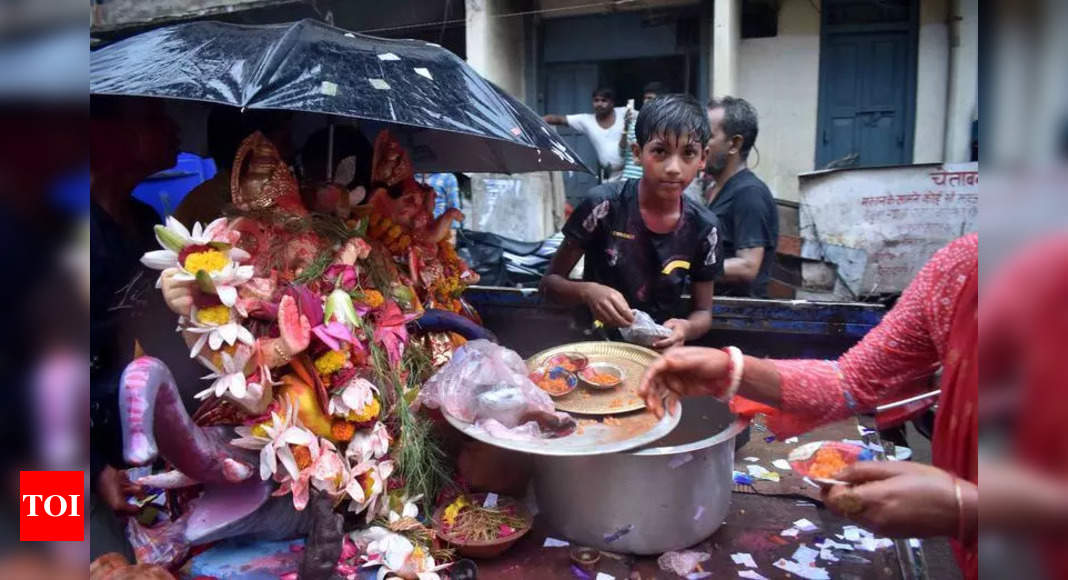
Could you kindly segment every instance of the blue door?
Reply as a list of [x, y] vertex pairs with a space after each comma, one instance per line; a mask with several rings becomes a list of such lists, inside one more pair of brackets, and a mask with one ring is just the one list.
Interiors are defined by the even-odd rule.
[[[915, 94], [915, 29], [909, 2], [897, 2], [902, 11], [879, 11], [879, 4], [860, 2], [826, 2], [830, 16], [837, 19], [829, 23], [825, 15], [822, 37], [816, 167], [839, 166], [879, 166], [911, 163]], [[849, 10], [834, 10], [848, 6]]]

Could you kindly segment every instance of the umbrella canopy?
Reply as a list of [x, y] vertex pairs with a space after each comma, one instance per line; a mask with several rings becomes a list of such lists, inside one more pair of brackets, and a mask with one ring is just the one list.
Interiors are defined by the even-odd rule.
[[294, 23], [250, 26], [207, 21], [193, 22], [147, 31], [90, 53], [90, 94], [154, 97], [192, 101], [253, 109], [283, 110], [367, 120], [359, 125], [371, 136], [386, 125], [411, 152], [413, 163], [418, 171], [521, 172], [556, 170], [588, 171], [579, 158], [533, 111], [484, 79], [459, 58], [437, 45], [421, 41], [385, 39], [352, 33], [311, 19]]

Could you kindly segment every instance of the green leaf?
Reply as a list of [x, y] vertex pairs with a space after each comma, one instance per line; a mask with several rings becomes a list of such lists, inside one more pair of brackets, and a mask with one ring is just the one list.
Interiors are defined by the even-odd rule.
[[154, 226], [154, 231], [159, 242], [166, 248], [179, 253], [186, 245], [186, 240], [180, 235], [168, 229], [163, 225], [158, 224]]

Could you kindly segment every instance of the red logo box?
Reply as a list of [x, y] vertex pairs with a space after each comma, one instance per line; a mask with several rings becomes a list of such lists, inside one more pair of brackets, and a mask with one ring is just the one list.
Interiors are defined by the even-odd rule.
[[19, 495], [20, 505], [20, 541], [84, 541], [84, 520], [86, 507], [84, 492], [84, 473], [80, 471], [21, 471]]

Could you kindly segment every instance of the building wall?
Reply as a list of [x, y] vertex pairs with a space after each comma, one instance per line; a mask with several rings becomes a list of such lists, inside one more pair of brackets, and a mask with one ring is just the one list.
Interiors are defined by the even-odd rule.
[[948, 0], [921, 0], [919, 21], [916, 113], [913, 154], [913, 163], [934, 163], [943, 161], [944, 155], [949, 69], [949, 36], [946, 21]]
[[512, 0], [466, 0], [466, 49], [467, 61], [478, 73], [521, 101], [526, 101], [526, 81], [524, 72], [526, 64], [524, 26], [525, 20], [519, 17], [495, 18], [494, 14], [507, 14], [519, 11], [526, 4]]
[[[751, 101], [760, 114], [760, 131], [757, 141], [758, 157], [755, 152], [749, 161], [753, 169], [769, 186], [778, 198], [798, 200], [798, 173], [814, 170], [818, 111], [819, 51], [820, 16], [817, 10], [819, 3], [806, 0], [782, 0], [778, 21], [779, 31], [777, 37], [742, 39], [739, 48], [739, 95]], [[920, 0], [916, 108], [913, 155], [913, 163], [941, 162], [944, 158], [949, 78], [949, 36], [946, 24], [947, 0]], [[968, 99], [967, 95], [958, 95], [957, 99]], [[970, 94], [974, 103], [975, 89]]]
[[742, 39], [739, 46], [739, 96], [748, 99], [757, 109], [760, 122], [756, 148], [750, 155], [749, 163], [754, 172], [766, 182], [776, 197], [796, 201], [798, 197], [798, 174], [813, 169], [815, 155], [818, 99], [820, 15], [809, 0], [782, 0], [778, 21], [778, 35], [771, 38]]

